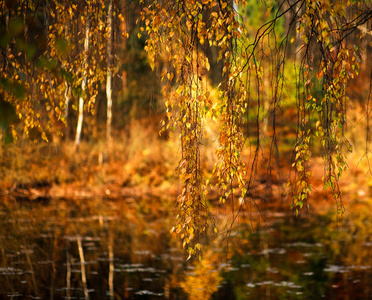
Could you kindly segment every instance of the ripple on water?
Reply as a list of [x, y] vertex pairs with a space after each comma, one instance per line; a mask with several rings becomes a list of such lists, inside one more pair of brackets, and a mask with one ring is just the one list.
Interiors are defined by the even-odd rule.
[[166, 270], [162, 270], [151, 267], [145, 267], [141, 264], [126, 264], [124, 265], [118, 265], [116, 269], [115, 267], [115, 272], [120, 272], [137, 273], [135, 272], [142, 273], [146, 272], [151, 273], [166, 273]]
[[281, 286], [285, 287], [294, 288], [299, 289], [297, 288], [302, 288], [301, 286], [297, 285], [293, 282], [283, 281], [282, 281], [278, 283], [273, 284], [276, 286]]
[[153, 280], [153, 278], [143, 278], [142, 281], [147, 282], [152, 282]]
[[21, 297], [23, 296], [23, 294], [16, 292], [14, 293], [8, 293], [7, 296], [8, 298], [12, 298]]
[[306, 272], [302, 273], [304, 276], [310, 276], [314, 275], [314, 272]]
[[339, 273], [345, 273], [349, 271], [345, 267], [336, 265], [328, 265], [326, 266], [328, 267], [324, 268], [324, 272]]
[[298, 289], [302, 288], [301, 286], [297, 285], [293, 282], [283, 281], [279, 282], [275, 282], [271, 280], [270, 281], [266, 281], [254, 283], [249, 283], [248, 282], [247, 287], [253, 288], [257, 286], [268, 285], [272, 285], [280, 287], [285, 287]]
[[137, 255], [152, 255], [152, 252], [148, 250], [143, 250], [141, 251], [134, 251], [134, 254]]
[[321, 243], [313, 243], [299, 242], [295, 242], [293, 243], [289, 243], [284, 246], [291, 247], [300, 247], [305, 248], [317, 247], [321, 247], [325, 246]]
[[8, 267], [4, 268], [0, 268], [0, 275], [10, 276], [11, 275], [22, 275], [24, 273], [22, 269], [18, 269], [11, 267]]
[[156, 296], [160, 297], [164, 296], [164, 293], [157, 293], [147, 290], [142, 290], [135, 292], [135, 295], [145, 295]]
[[287, 253], [287, 250], [283, 248], [273, 248], [269, 249], [265, 249], [258, 253], [259, 255], [274, 254], [280, 254], [282, 255]]

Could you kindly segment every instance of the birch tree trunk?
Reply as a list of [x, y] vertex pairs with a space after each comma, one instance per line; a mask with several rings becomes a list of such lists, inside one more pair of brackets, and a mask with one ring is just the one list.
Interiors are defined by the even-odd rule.
[[112, 121], [112, 66], [112, 0], [109, 0], [108, 6], [107, 25], [108, 32], [107, 39], [107, 80], [106, 85], [107, 107], [107, 132], [106, 130], [108, 147], [110, 150], [112, 143], [111, 125]]
[[87, 15], [87, 18], [85, 26], [84, 50], [84, 59], [83, 72], [82, 89], [82, 93], [79, 98], [79, 113], [78, 118], [76, 135], [75, 144], [75, 151], [78, 151], [79, 146], [81, 138], [81, 133], [83, 122], [84, 100], [85, 96], [86, 97], [85, 93], [87, 84], [87, 79], [88, 59], [89, 37], [90, 28], [89, 15]]
[[[71, 96], [70, 90], [70, 86], [66, 77], [65, 82], [65, 126], [66, 124], [65, 134], [66, 138], [68, 138], [69, 126], [68, 122], [69, 114], [69, 104]], [[68, 42], [70, 42], [69, 33], [69, 22], [67, 19], [65, 30], [65, 35]], [[67, 64], [64, 60], [63, 64], [63, 68], [66, 68]]]
[[65, 131], [65, 135], [67, 139], [68, 137], [69, 128], [68, 124], [69, 110], [70, 94], [70, 90], [69, 85], [66, 79], [65, 82], [65, 123], [66, 121], [65, 127], [66, 125]]

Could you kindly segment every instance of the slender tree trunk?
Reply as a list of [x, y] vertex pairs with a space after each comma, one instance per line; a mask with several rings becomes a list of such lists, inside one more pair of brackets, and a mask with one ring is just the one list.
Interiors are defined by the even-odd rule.
[[[47, 71], [47, 75], [49, 88], [49, 95], [44, 99], [47, 101], [51, 104], [52, 108], [51, 112], [55, 111], [54, 109], [56, 105], [55, 96], [55, 88], [53, 87], [52, 78], [50, 71]], [[50, 44], [49, 35], [49, 17], [50, 5], [49, 1], [45, 1], [44, 6], [44, 15], [45, 21], [44, 19], [45, 29], [45, 36], [47, 37], [47, 41], [48, 45]], [[49, 61], [50, 59], [50, 53], [51, 49], [47, 49], [47, 57]], [[57, 136], [56, 131], [55, 133], [53, 129], [53, 139], [55, 142], [55, 137]], [[48, 119], [53, 120], [52, 115], [50, 115]], [[57, 105], [59, 105], [58, 102], [60, 101], [57, 101]]]
[[[9, 25], [8, 27], [9, 23], [10, 13], [4, 1], [4, 8], [3, 8], [5, 11], [5, 21], [6, 31], [8, 35], [9, 33]], [[8, 73], [8, 67], [9, 63], [8, 59], [6, 59], [5, 63], [6, 65], [6, 69]], [[7, 45], [6, 49], [6, 53], [10, 53], [8, 52], [9, 48], [9, 45]]]
[[110, 150], [112, 143], [111, 125], [112, 121], [112, 0], [110, 0], [108, 4], [107, 26], [108, 30], [107, 43], [107, 80], [106, 85], [107, 107], [107, 132], [106, 130], [108, 147]]
[[[69, 126], [68, 127], [69, 108], [69, 104], [71, 96], [70, 89], [70, 87], [67, 79], [65, 79], [65, 122], [65, 127], [66, 125], [65, 132], [65, 137], [68, 138]], [[69, 22], [67, 19], [65, 30], [65, 35], [68, 42], [70, 42], [69, 33]], [[66, 68], [66, 62], [63, 62], [63, 68]]]
[[87, 18], [85, 26], [84, 50], [84, 59], [82, 87], [82, 93], [80, 97], [79, 98], [79, 111], [77, 127], [75, 143], [75, 151], [78, 151], [79, 146], [81, 138], [81, 133], [83, 122], [84, 101], [87, 82], [88, 57], [89, 40], [90, 24], [89, 19], [89, 15], [87, 15]]
[[69, 85], [66, 79], [65, 81], [65, 123], [66, 121], [65, 127], [66, 125], [65, 131], [65, 135], [67, 139], [68, 137], [68, 133], [69, 129], [68, 124], [69, 110], [70, 94], [70, 90]]

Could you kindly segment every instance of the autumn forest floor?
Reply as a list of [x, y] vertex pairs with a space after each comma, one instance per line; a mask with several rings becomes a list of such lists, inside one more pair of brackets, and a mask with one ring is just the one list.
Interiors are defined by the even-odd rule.
[[[28, 141], [19, 142], [2, 146], [0, 154], [0, 198], [7, 201], [44, 201], [52, 198], [79, 199], [101, 198], [111, 200], [142, 201], [147, 198], [149, 207], [161, 199], [165, 199], [170, 207], [180, 191], [181, 186], [177, 173], [177, 164], [180, 157], [180, 148], [175, 137], [167, 139], [160, 137], [155, 130], [136, 124], [127, 132], [116, 135], [112, 147], [108, 148], [105, 142], [82, 141], [78, 152], [75, 151], [73, 141], [69, 142], [64, 141], [34, 144]], [[267, 176], [268, 163], [263, 153], [251, 189], [252, 198], [262, 209], [290, 210], [290, 199], [282, 195], [292, 170], [290, 160], [282, 162], [279, 167], [274, 166], [272, 176]], [[369, 199], [372, 183], [365, 167], [354, 156], [349, 161], [349, 169], [340, 182], [346, 208], [351, 203], [364, 202]], [[337, 208], [328, 191], [323, 191], [322, 180], [324, 168], [321, 158], [312, 158], [312, 182], [314, 189], [310, 199], [310, 213], [317, 212], [325, 208]], [[218, 201], [219, 195], [214, 183], [213, 168], [215, 160], [214, 149], [211, 147], [202, 153], [202, 163], [207, 179], [212, 183], [208, 190], [208, 200], [216, 206], [220, 205]], [[290, 152], [280, 154], [284, 157], [290, 157]], [[238, 192], [235, 197], [237, 202], [239, 198]], [[245, 156], [249, 158], [248, 151]]]

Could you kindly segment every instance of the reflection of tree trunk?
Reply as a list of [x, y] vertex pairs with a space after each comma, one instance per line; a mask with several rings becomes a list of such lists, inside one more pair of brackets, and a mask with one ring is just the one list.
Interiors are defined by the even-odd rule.
[[58, 245], [57, 244], [57, 234], [55, 234], [53, 244], [52, 264], [51, 284], [50, 287], [50, 300], [53, 300], [54, 298], [54, 289], [56, 274], [56, 253]]
[[[30, 251], [29, 249], [25, 247], [25, 253], [28, 265], [29, 265], [31, 275], [34, 291], [34, 292], [37, 296], [38, 293], [37, 282], [36, 280], [35, 273], [31, 259], [30, 255]], [[23, 244], [26, 245], [25, 240]]]
[[67, 249], [66, 256], [66, 269], [67, 267], [66, 274], [66, 298], [69, 299], [71, 298], [71, 292], [70, 294], [71, 286], [71, 270], [70, 255]]
[[80, 143], [82, 126], [83, 124], [84, 99], [86, 96], [85, 90], [86, 92], [87, 78], [88, 60], [89, 34], [90, 28], [89, 15], [87, 15], [86, 23], [85, 28], [84, 49], [84, 58], [82, 88], [82, 93], [79, 98], [79, 112], [78, 119], [76, 136], [75, 143], [75, 151], [78, 151], [78, 148]]
[[[267, 281], [270, 281], [271, 278], [270, 267], [271, 269], [269, 251], [268, 243], [265, 237], [263, 235], [263, 246], [265, 254], [265, 258], [267, 262], [266, 271]], [[271, 286], [272, 285], [269, 284], [265, 285], [265, 293], [266, 299], [270, 299], [271, 297]]]
[[78, 235], [77, 240], [79, 254], [81, 266], [81, 274], [83, 287], [85, 298], [87, 300], [89, 300], [89, 295], [87, 285], [86, 275], [85, 262], [84, 254], [82, 244], [81, 237], [82, 236]]
[[107, 46], [107, 81], [106, 85], [107, 105], [107, 140], [108, 146], [110, 149], [112, 142], [111, 130], [112, 114], [112, 0], [110, 0], [108, 4], [107, 27], [108, 27]]
[[[346, 287], [347, 287], [349, 282], [348, 283], [349, 275], [348, 273], [344, 273], [342, 274], [343, 280], [343, 286]], [[345, 294], [343, 299], [346, 300], [350, 300], [350, 295], [347, 293]]]
[[111, 232], [109, 234], [109, 243], [108, 247], [109, 253], [109, 286], [110, 300], [114, 300], [114, 261], [113, 242], [113, 236]]

